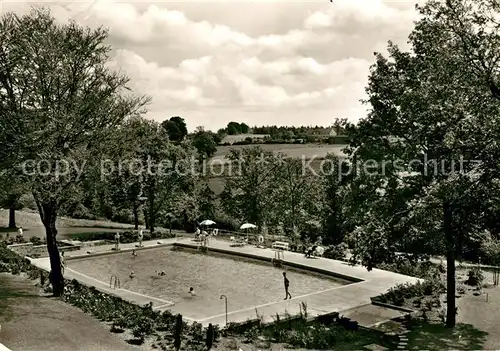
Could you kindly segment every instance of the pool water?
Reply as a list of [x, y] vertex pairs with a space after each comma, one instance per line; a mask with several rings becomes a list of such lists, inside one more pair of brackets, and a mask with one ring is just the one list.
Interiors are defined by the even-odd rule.
[[[176, 310], [188, 310], [187, 317], [198, 319], [206, 318], [220, 313], [223, 303], [220, 299], [221, 294], [227, 295], [229, 312], [283, 300], [285, 296], [282, 272], [283, 268], [276, 268], [271, 263], [215, 253], [201, 253], [190, 249], [174, 250], [170, 247], [158, 248], [138, 251], [135, 258], [130, 252], [113, 254], [104, 256], [66, 261], [69, 268], [104, 282], [109, 282], [111, 274], [120, 277], [122, 288], [150, 296], [174, 302]], [[310, 294], [350, 283], [310, 272], [285, 268], [290, 282], [289, 290], [293, 297]], [[192, 297], [189, 293], [189, 287], [193, 287], [196, 295]], [[136, 274], [134, 278], [129, 277], [131, 270]], [[157, 272], [165, 271], [165, 276], [159, 276]]]

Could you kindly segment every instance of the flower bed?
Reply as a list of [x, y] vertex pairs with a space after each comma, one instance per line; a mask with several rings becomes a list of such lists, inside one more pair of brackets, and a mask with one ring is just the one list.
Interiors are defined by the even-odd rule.
[[372, 298], [372, 301], [379, 302], [385, 304], [401, 307], [413, 299], [420, 300], [425, 297], [438, 295], [446, 291], [444, 286], [440, 281], [426, 280], [426, 281], [413, 284], [405, 283], [407, 284], [399, 284], [393, 288], [389, 289], [387, 293]]
[[[87, 313], [91, 314], [102, 321], [111, 323], [111, 331], [116, 332], [122, 332], [130, 329], [138, 344], [142, 343], [149, 336], [157, 336], [155, 346], [162, 349], [172, 348], [174, 341], [174, 336], [176, 321], [176, 316], [167, 311], [162, 313], [158, 311], [153, 311], [151, 303], [144, 306], [138, 306], [125, 301], [121, 298], [108, 295], [99, 291], [93, 287], [88, 287], [81, 284], [77, 280], [66, 281], [65, 291], [63, 296], [63, 300]], [[190, 325], [184, 322], [182, 327], [183, 333], [183, 347], [180, 349], [192, 350], [203, 349], [206, 341], [207, 329], [202, 327], [200, 323], [194, 323]], [[217, 340], [220, 334], [218, 329], [215, 325], [214, 339]]]
[[291, 316], [285, 313], [285, 317], [276, 316], [274, 323], [265, 325], [252, 323], [251, 328], [241, 330], [231, 327], [223, 331], [229, 334], [238, 332], [242, 334], [246, 343], [252, 343], [259, 349], [269, 348], [271, 343], [276, 343], [281, 344], [290, 348], [311, 349], [362, 349], [364, 345], [370, 344], [374, 344], [382, 345], [387, 348], [395, 348], [396, 338], [364, 328], [359, 327], [358, 323], [337, 313], [326, 318], [309, 319], [307, 312], [307, 304], [301, 303], [301, 316]]

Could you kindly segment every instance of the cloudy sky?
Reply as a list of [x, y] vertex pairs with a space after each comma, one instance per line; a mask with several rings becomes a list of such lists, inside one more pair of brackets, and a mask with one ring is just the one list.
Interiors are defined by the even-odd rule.
[[65, 21], [71, 18], [87, 26], [103, 25], [110, 30], [109, 42], [114, 48], [114, 64], [126, 72], [131, 79], [131, 87], [140, 94], [149, 94], [153, 99], [146, 117], [160, 121], [172, 116], [179, 115], [186, 119], [189, 130], [201, 125], [208, 129], [218, 129], [233, 120], [253, 125], [330, 125], [335, 117], [346, 117], [354, 121], [366, 114], [366, 107], [361, 104], [374, 51], [384, 52], [388, 39], [404, 46], [416, 15], [413, 0], [388, 1], [374, 0], [337, 0], [332, 3], [328, 0], [276, 1], [211, 1], [203, 0], [150, 2], [146, 1], [124, 2], [105, 0], [83, 0], [52, 2], [23, 2], [19, 0], [4, 0], [2, 11], [27, 12], [31, 6], [48, 6], [58, 20]]

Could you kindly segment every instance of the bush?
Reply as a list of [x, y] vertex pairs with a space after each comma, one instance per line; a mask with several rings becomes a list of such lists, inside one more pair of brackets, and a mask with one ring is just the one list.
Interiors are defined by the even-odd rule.
[[352, 340], [359, 337], [356, 332], [358, 323], [344, 317], [335, 319], [335, 323], [327, 326], [317, 321], [312, 322], [308, 322], [303, 319], [296, 320], [291, 322], [276, 320], [277, 323], [266, 328], [264, 332], [270, 339], [279, 342], [287, 343], [297, 348], [316, 349], [334, 349], [334, 346], [338, 343]]
[[153, 333], [155, 329], [155, 320], [152, 319], [147, 317], [142, 317], [138, 319], [136, 324], [133, 328], [133, 336], [139, 340], [142, 344], [144, 342], [145, 338]]
[[16, 235], [15, 239], [14, 240], [15, 243], [26, 243], [26, 240], [23, 235]]
[[389, 289], [387, 293], [378, 296], [373, 299], [378, 302], [390, 304], [398, 306], [403, 306], [405, 301], [416, 297], [419, 298], [426, 296], [435, 295], [445, 292], [445, 288], [441, 281], [435, 280], [426, 280], [426, 281], [413, 284], [405, 283], [407, 284], [399, 284], [393, 288]]
[[26, 259], [21, 257], [7, 247], [8, 242], [2, 241], [4, 242], [0, 242], [0, 271], [7, 272], [14, 274], [19, 274], [22, 272], [30, 273], [29, 272], [35, 269], [30, 263], [30, 261]]
[[465, 283], [471, 286], [480, 286], [484, 280], [484, 276], [482, 272], [479, 268], [475, 267], [475, 268], [469, 270], [468, 273], [468, 278], [466, 282]]
[[348, 249], [348, 247], [346, 243], [340, 243], [342, 244], [328, 246], [325, 250], [323, 257], [336, 260], [343, 260], [346, 258], [346, 254]]
[[245, 341], [246, 343], [250, 343], [257, 339], [258, 336], [260, 331], [258, 327], [255, 326], [247, 330], [243, 333], [244, 338], [245, 336]]
[[438, 275], [438, 269], [434, 267], [430, 261], [420, 261], [412, 260], [408, 258], [400, 258], [395, 261], [397, 262], [389, 263], [385, 263], [378, 266], [377, 268], [401, 274], [419, 278], [424, 279], [435, 279]]
[[44, 244], [44, 242], [38, 237], [33, 236], [28, 240], [35, 246], [36, 246]]

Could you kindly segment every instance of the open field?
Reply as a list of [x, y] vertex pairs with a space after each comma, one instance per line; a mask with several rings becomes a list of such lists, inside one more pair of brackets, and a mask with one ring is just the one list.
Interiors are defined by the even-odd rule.
[[257, 146], [266, 151], [271, 151], [275, 153], [281, 153], [291, 157], [308, 159], [315, 158], [324, 158], [328, 153], [333, 153], [339, 156], [343, 156], [342, 150], [346, 145], [312, 144], [252, 144], [250, 145], [220, 146], [217, 147], [217, 151], [214, 156], [210, 161], [220, 163], [224, 158], [229, 153], [231, 149], [236, 149], [251, 148]]
[[231, 149], [252, 148], [250, 147], [258, 146], [267, 151], [271, 151], [275, 153], [281, 153], [289, 157], [302, 159], [305, 171], [309, 174], [312, 174], [311, 169], [317, 172], [326, 166], [324, 159], [330, 153], [343, 157], [344, 155], [342, 151], [345, 145], [309, 144], [262, 144], [258, 145], [247, 145], [225, 146], [219, 146], [215, 155], [210, 161], [206, 171], [209, 178], [209, 183], [210, 187], [216, 194], [220, 194], [223, 190], [225, 185], [225, 178], [238, 171], [236, 167], [228, 167], [225, 157]]
[[233, 143], [242, 141], [249, 137], [253, 139], [262, 139], [269, 136], [269, 134], [241, 134], [237, 135], [228, 135], [223, 138], [221, 142], [224, 143]]

